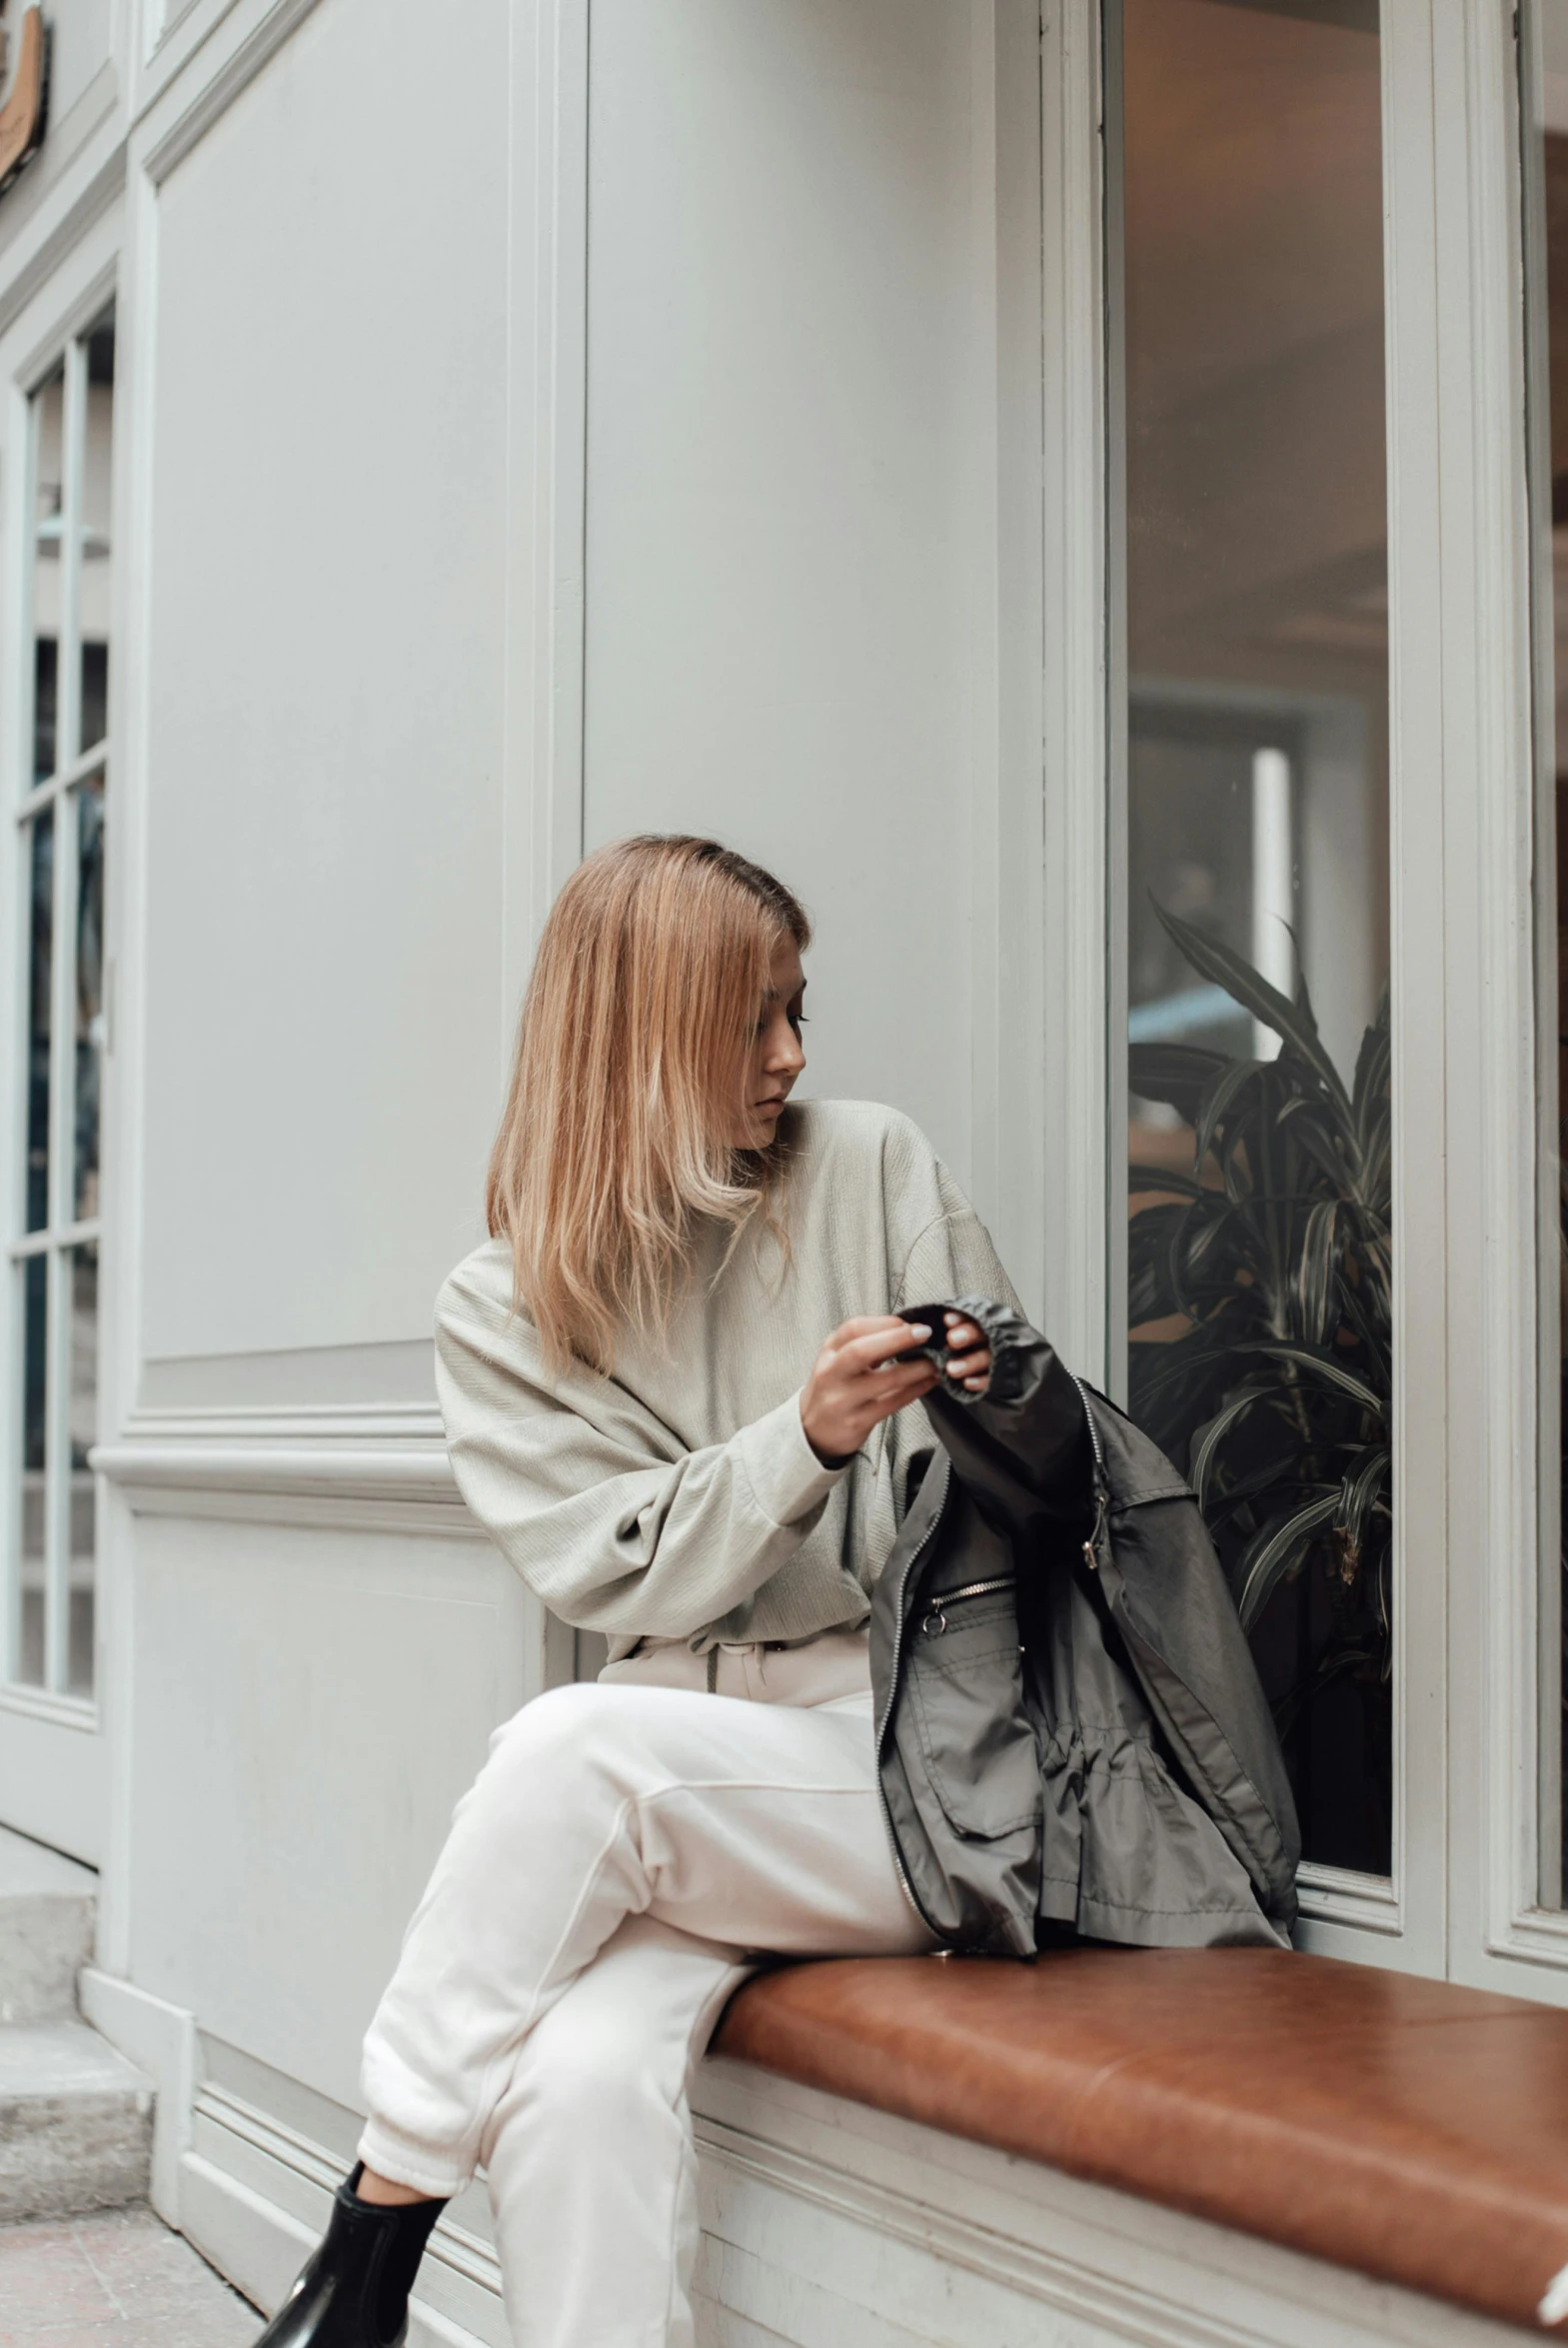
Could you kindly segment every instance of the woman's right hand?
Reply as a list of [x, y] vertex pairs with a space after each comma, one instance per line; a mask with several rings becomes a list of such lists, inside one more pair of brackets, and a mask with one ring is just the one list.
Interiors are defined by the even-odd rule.
[[800, 1417], [808, 1443], [825, 1464], [836, 1464], [856, 1453], [875, 1425], [929, 1391], [938, 1383], [938, 1372], [929, 1360], [898, 1361], [899, 1352], [928, 1341], [930, 1329], [891, 1314], [847, 1319], [827, 1337], [800, 1395]]

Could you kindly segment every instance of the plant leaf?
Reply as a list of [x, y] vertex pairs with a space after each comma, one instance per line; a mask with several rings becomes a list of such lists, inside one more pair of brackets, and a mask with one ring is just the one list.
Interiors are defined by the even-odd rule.
[[1379, 1394], [1360, 1377], [1324, 1352], [1300, 1345], [1270, 1340], [1254, 1340], [1240, 1349], [1261, 1352], [1281, 1361], [1289, 1361], [1310, 1370], [1329, 1384], [1348, 1394], [1365, 1408], [1382, 1416], [1388, 1408], [1388, 1396]]
[[1246, 1011], [1280, 1037], [1310, 1069], [1348, 1119], [1351, 1105], [1338, 1072], [1323, 1046], [1309, 1010], [1299, 1010], [1233, 950], [1171, 914], [1150, 895], [1156, 916], [1189, 965], [1202, 977], [1222, 987]]
[[1299, 1093], [1283, 1104], [1278, 1122], [1287, 1129], [1291, 1139], [1310, 1159], [1339, 1194], [1355, 1194], [1359, 1161], [1357, 1156], [1335, 1148], [1336, 1139], [1343, 1138], [1343, 1131], [1324, 1117], [1321, 1101]]
[[1176, 1109], [1190, 1125], [1199, 1099], [1216, 1072], [1225, 1065], [1227, 1056], [1197, 1047], [1165, 1043], [1130, 1045], [1128, 1053], [1128, 1082], [1130, 1091], [1140, 1099], [1163, 1103]]
[[1309, 1209], [1297, 1257], [1295, 1283], [1302, 1333], [1310, 1344], [1325, 1344], [1337, 1323], [1338, 1266], [1341, 1247], [1339, 1228], [1342, 1203], [1336, 1199], [1318, 1200]]
[[1335, 1529], [1342, 1529], [1358, 1546], [1363, 1542], [1365, 1522], [1387, 1479], [1391, 1462], [1391, 1449], [1386, 1443], [1372, 1446], [1362, 1457], [1359, 1464], [1346, 1472], [1341, 1489], [1341, 1506]]
[[1243, 1628], [1250, 1628], [1275, 1588], [1306, 1547], [1313, 1533], [1330, 1523], [1340, 1498], [1337, 1486], [1312, 1498], [1275, 1526], [1265, 1528], [1249, 1542], [1237, 1565], [1237, 1605]]
[[1153, 1166], [1129, 1163], [1127, 1176], [1129, 1197], [1161, 1191], [1185, 1198], [1198, 1198], [1215, 1194], [1191, 1174]]
[[1213, 1145], [1216, 1133], [1228, 1109], [1245, 1087], [1259, 1077], [1264, 1064], [1254, 1060], [1235, 1060], [1227, 1063], [1206, 1088], [1195, 1125], [1194, 1152], [1194, 1167], [1199, 1170]]
[[1385, 984], [1372, 1022], [1365, 1031], [1358, 1054], [1352, 1089], [1353, 1107], [1359, 1117], [1366, 1104], [1381, 1094], [1386, 1083], [1391, 1045], [1389, 989]]
[[1207, 1480], [1217, 1451], [1229, 1431], [1263, 1394], [1263, 1389], [1254, 1387], [1229, 1398], [1219, 1412], [1193, 1434], [1189, 1478], [1200, 1505], [1205, 1505]]

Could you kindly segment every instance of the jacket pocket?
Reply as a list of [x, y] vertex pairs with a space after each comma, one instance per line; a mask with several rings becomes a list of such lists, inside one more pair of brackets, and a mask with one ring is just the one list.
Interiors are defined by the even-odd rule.
[[1039, 1760], [1032, 1726], [1025, 1709], [1013, 1587], [1009, 1584], [961, 1595], [932, 1596], [911, 1622], [906, 1668], [908, 1696], [928, 1780], [948, 1823], [961, 1834], [992, 1840], [1038, 1822], [1042, 1800]]
[[1264, 1920], [1250, 1880], [1207, 1813], [1172, 1778], [1159, 1756], [1141, 1737], [1110, 1734], [1089, 1747], [1081, 1797], [1082, 1864], [1078, 1923], [1084, 1933], [1122, 1943], [1153, 1946], [1288, 1945], [1284, 1935]]

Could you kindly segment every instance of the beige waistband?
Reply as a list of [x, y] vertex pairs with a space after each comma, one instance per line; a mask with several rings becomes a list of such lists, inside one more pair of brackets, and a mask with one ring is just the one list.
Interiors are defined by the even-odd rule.
[[600, 1682], [662, 1686], [752, 1700], [812, 1707], [870, 1695], [868, 1629], [829, 1632], [809, 1641], [785, 1646], [764, 1642], [722, 1643], [709, 1654], [695, 1653], [682, 1641], [652, 1643], [600, 1670]]

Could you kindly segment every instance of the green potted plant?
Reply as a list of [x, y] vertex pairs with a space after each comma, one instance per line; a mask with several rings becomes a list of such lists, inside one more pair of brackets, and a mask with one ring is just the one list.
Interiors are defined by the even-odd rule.
[[1356, 1693], [1375, 1818], [1349, 1826], [1321, 1820], [1315, 1852], [1310, 1800], [1302, 1801], [1310, 1855], [1345, 1855], [1367, 1865], [1369, 1847], [1386, 1843], [1390, 1740], [1391, 1322], [1389, 1016], [1386, 991], [1347, 1086], [1321, 1042], [1304, 979], [1289, 1001], [1238, 954], [1155, 905], [1161, 923], [1191, 968], [1281, 1040], [1276, 1059], [1241, 1058], [1179, 1044], [1134, 1044], [1128, 1074], [1133, 1095], [1170, 1106], [1193, 1133], [1191, 1172], [1134, 1164], [1129, 1171], [1129, 1327], [1174, 1323], [1177, 1333], [1130, 1343], [1130, 1404], [1134, 1417], [1188, 1471], [1227, 1570], [1243, 1622], [1255, 1639], [1301, 1794], [1314, 1722], [1329, 1690]]

